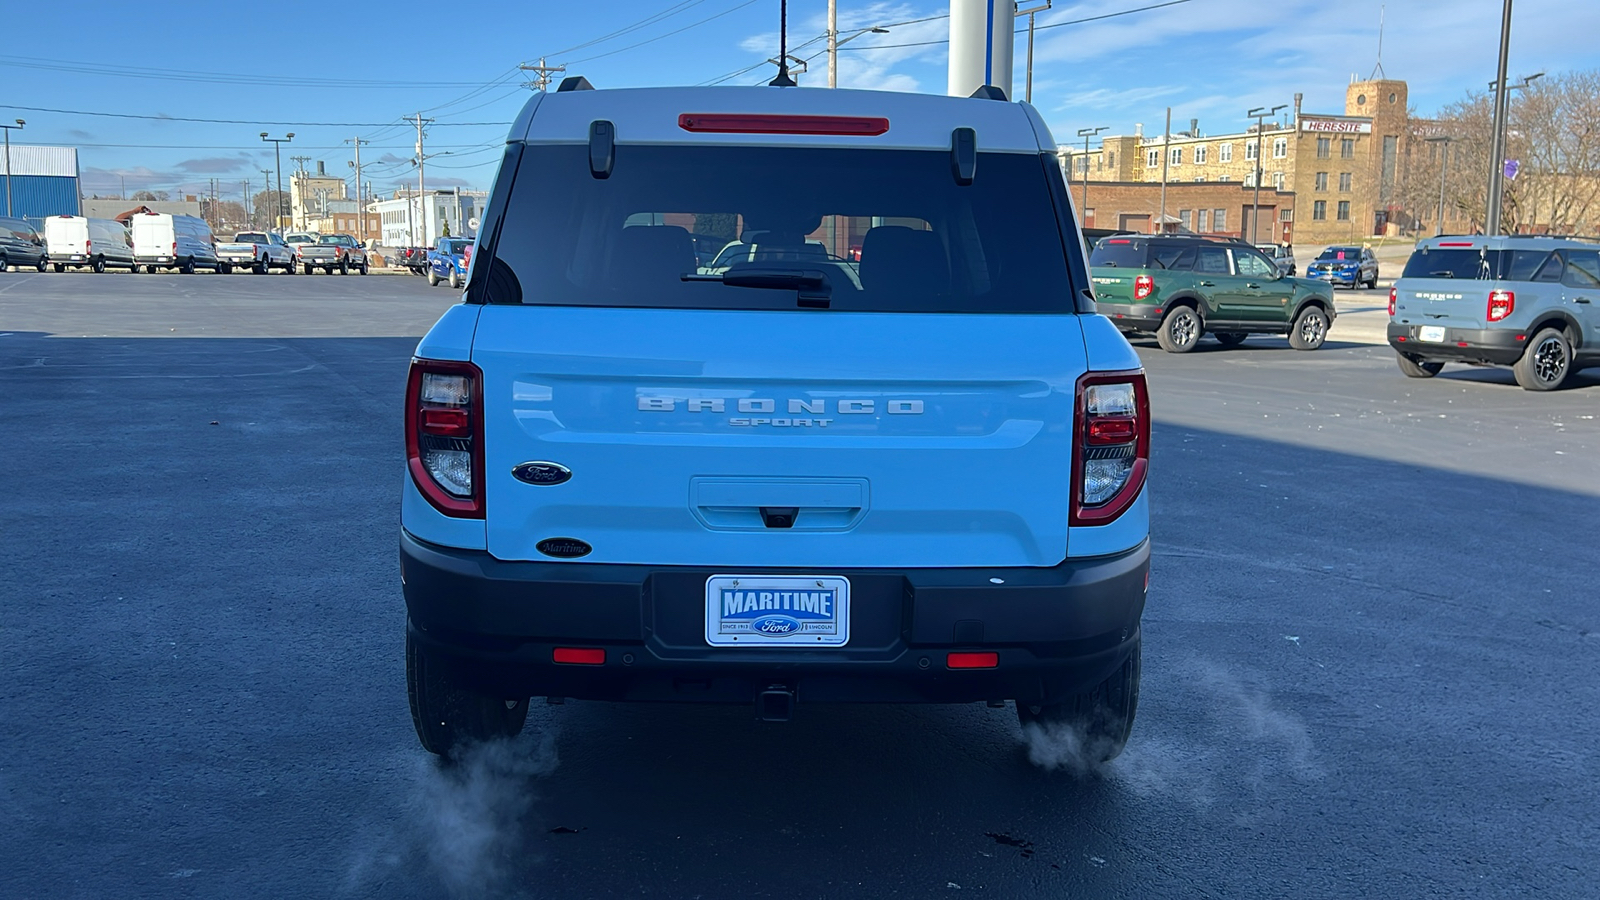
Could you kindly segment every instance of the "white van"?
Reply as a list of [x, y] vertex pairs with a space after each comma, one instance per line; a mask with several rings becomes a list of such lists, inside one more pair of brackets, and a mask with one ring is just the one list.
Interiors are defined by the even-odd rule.
[[109, 267], [136, 269], [132, 243], [127, 229], [115, 220], [62, 215], [44, 219], [46, 245], [53, 270], [59, 273], [68, 268], [89, 268], [96, 272], [102, 272]]
[[214, 237], [208, 224], [202, 219], [193, 216], [152, 213], [142, 213], [133, 216], [130, 221], [133, 238], [134, 257], [136, 264], [145, 266], [145, 272], [154, 273], [159, 268], [174, 270], [191, 275], [197, 267], [219, 271], [221, 265], [216, 254]]

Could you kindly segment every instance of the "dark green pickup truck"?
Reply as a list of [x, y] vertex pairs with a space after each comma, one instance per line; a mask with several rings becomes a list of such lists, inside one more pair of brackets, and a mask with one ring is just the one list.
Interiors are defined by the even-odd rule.
[[1292, 348], [1311, 351], [1323, 345], [1336, 314], [1327, 282], [1279, 275], [1276, 264], [1245, 242], [1184, 235], [1148, 235], [1126, 234], [1102, 238], [1093, 248], [1090, 264], [1097, 309], [1126, 334], [1153, 333], [1165, 351], [1189, 352], [1207, 331], [1225, 345], [1237, 345], [1251, 334], [1286, 334]]

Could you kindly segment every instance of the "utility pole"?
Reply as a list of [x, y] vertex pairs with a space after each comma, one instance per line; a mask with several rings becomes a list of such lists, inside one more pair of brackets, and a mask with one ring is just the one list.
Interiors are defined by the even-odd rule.
[[10, 154], [10, 130], [21, 130], [26, 124], [23, 119], [17, 118], [14, 125], [0, 125], [5, 130], [4, 143], [5, 172], [6, 180], [6, 216], [12, 216], [12, 170]]
[[1083, 176], [1082, 207], [1079, 211], [1080, 215], [1080, 227], [1088, 224], [1083, 220], [1087, 217], [1088, 183], [1088, 158], [1090, 138], [1108, 129], [1110, 126], [1100, 126], [1093, 128], [1079, 129], [1076, 134], [1084, 138], [1084, 163]]
[[368, 234], [365, 203], [362, 198], [362, 167], [360, 159], [360, 148], [363, 143], [370, 143], [359, 136], [345, 141], [353, 144], [355, 159], [351, 164], [355, 171], [359, 229], [361, 233], [361, 240], [365, 242]]
[[300, 225], [303, 231], [308, 228], [306, 213], [307, 209], [307, 199], [306, 174], [305, 163], [313, 159], [308, 156], [292, 156], [291, 158], [297, 165], [292, 183], [291, 196], [291, 212], [293, 208], [293, 195], [298, 193], [300, 201]]
[[837, 0], [828, 0], [827, 46], [828, 58], [828, 85], [830, 89], [837, 88], [838, 51], [837, 28]]
[[1155, 233], [1164, 233], [1165, 229], [1166, 207], [1166, 197], [1168, 177], [1168, 168], [1170, 156], [1170, 134], [1171, 108], [1167, 106], [1162, 153], [1162, 170], [1160, 196], [1160, 211]]
[[1033, 68], [1035, 23], [1035, 16], [1037, 12], [1050, 10], [1051, 6], [1051, 0], [1044, 0], [1043, 4], [1026, 9], [1019, 9], [1015, 14], [1018, 19], [1025, 14], [1028, 19], [1028, 30], [1025, 93], [1025, 102], [1031, 103], [1031, 92]]
[[254, 219], [250, 194], [250, 181], [247, 179], [241, 181], [242, 195], [242, 208], [244, 212], [246, 227], [253, 227]]
[[1269, 108], [1259, 107], [1247, 111], [1247, 116], [1256, 118], [1257, 139], [1256, 144], [1256, 162], [1254, 184], [1254, 194], [1251, 213], [1251, 244], [1257, 243], [1259, 211], [1259, 199], [1262, 175], [1262, 148], [1264, 125], [1264, 118], [1270, 116], [1287, 107], [1287, 105], [1280, 105]]
[[[424, 125], [433, 123], [433, 119], [424, 119], [419, 111], [415, 118], [415, 124], [417, 135], [416, 151], [417, 156], [415, 161], [418, 167], [419, 176], [418, 187], [418, 200], [417, 207], [424, 237], [426, 232], [425, 165], [426, 157], [424, 149]], [[417, 242], [412, 246], [421, 246]], [[541, 57], [541, 68], [544, 61]], [[544, 82], [548, 84], [548, 76]], [[415, 240], [415, 232], [413, 238]]]
[[[271, 178], [273, 173], [271, 169], [262, 169], [260, 170], [264, 177], [263, 184], [263, 191], [273, 198], [272, 203], [274, 209], [280, 201], [273, 195]], [[269, 230], [277, 227], [276, 221], [268, 221], [264, 227], [268, 228]], [[255, 211], [257, 215], [261, 214], [263, 211], [259, 206]]]
[[524, 86], [532, 88], [541, 92], [545, 92], [556, 74], [565, 72], [565, 66], [548, 66], [544, 57], [541, 57], [537, 65], [523, 63], [518, 67], [522, 70], [534, 73], [530, 80], [524, 83]]
[[259, 135], [263, 141], [275, 143], [275, 152], [277, 183], [277, 192], [274, 202], [272, 227], [281, 227], [282, 208], [281, 148], [281, 144], [292, 140], [295, 134], [290, 132], [283, 138], [271, 138], [264, 132]]
[[1510, 32], [1512, 19], [1512, 0], [1504, 0], [1497, 73], [1489, 180], [1486, 212], [1485, 235], [1496, 235], [1500, 234], [1501, 210], [1501, 199], [1505, 150], [1506, 115], [1508, 102], [1507, 77]]

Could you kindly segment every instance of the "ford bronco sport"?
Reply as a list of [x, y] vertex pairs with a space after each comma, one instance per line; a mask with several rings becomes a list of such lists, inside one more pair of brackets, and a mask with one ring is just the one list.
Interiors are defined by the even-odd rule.
[[[533, 96], [513, 126], [480, 233], [462, 304], [449, 308], [415, 349], [405, 402], [406, 454], [400, 545], [410, 704], [421, 744], [433, 753], [521, 730], [530, 697], [754, 704], [758, 719], [781, 720], [809, 702], [1013, 702], [1021, 721], [1079, 727], [1107, 759], [1122, 749], [1136, 712], [1149, 555], [1147, 492], [1150, 422], [1145, 376], [1129, 344], [1093, 309], [1085, 258], [1048, 129], [1032, 106], [994, 100], [774, 87], [598, 90], [571, 78], [558, 91]], [[762, 248], [702, 270], [693, 236]]]

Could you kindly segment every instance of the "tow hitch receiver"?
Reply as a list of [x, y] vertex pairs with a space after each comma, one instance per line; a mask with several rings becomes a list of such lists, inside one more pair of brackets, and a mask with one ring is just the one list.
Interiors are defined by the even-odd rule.
[[794, 693], [784, 685], [777, 684], [770, 686], [758, 694], [756, 700], [757, 720], [764, 722], [787, 722], [791, 719], [794, 702]]

